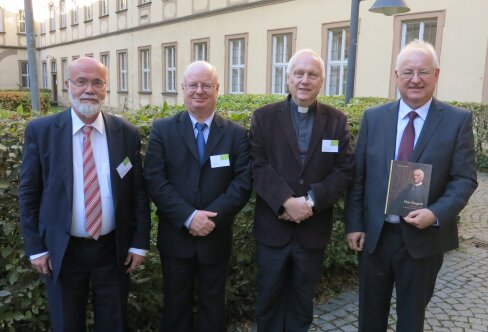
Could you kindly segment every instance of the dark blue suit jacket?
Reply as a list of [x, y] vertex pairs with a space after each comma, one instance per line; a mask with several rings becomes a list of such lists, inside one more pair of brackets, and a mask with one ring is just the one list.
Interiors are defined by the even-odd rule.
[[[34, 120], [28, 124], [25, 134], [25, 144], [20, 176], [19, 196], [20, 212], [20, 222], [27, 256], [48, 251], [52, 266], [52, 278], [57, 281], [70, 236], [72, 217], [73, 183], [72, 130], [71, 109], [64, 112]], [[121, 277], [125, 275], [124, 261], [127, 255], [129, 247], [147, 249], [149, 245], [150, 221], [149, 202], [144, 184], [140, 154], [140, 139], [138, 129], [121, 118], [103, 113], [103, 117], [106, 130], [110, 165], [112, 194], [115, 214], [117, 253], [117, 261]], [[116, 168], [127, 156], [134, 167], [121, 179]]]
[[[155, 121], [152, 128], [146, 152], [144, 168], [148, 191], [157, 208], [159, 218], [158, 235], [158, 248], [162, 254], [179, 258], [189, 258], [197, 254], [201, 262], [216, 263], [230, 256], [232, 244], [232, 225], [235, 216], [250, 198], [251, 184], [248, 133], [245, 128], [216, 114], [213, 119], [205, 150], [204, 164], [200, 168], [194, 132], [190, 118], [186, 111], [173, 116]], [[218, 212], [217, 216], [212, 218], [216, 225], [215, 229], [206, 237], [195, 237], [190, 235], [184, 223], [194, 210], [204, 210]], [[231, 166], [215, 168], [211, 167], [210, 156], [228, 154]]]
[[[402, 233], [407, 249], [413, 258], [422, 258], [440, 254], [458, 247], [457, 216], [467, 203], [469, 198], [477, 187], [472, 125], [472, 114], [467, 111], [447, 104], [434, 99], [411, 157], [410, 161], [432, 165], [432, 174], [430, 186], [428, 209], [432, 211], [438, 219], [441, 227], [431, 227], [421, 230], [402, 222]], [[385, 219], [384, 211], [386, 199], [390, 161], [394, 159], [399, 101], [395, 101], [365, 111], [356, 144], [355, 157], [356, 164], [355, 177], [352, 187], [348, 194], [346, 209], [346, 232], [366, 232], [365, 249], [371, 253], [375, 250]]]

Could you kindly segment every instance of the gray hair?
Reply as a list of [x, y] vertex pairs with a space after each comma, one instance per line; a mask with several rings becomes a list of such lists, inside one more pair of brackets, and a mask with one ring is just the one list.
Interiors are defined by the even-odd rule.
[[414, 51], [419, 51], [427, 54], [431, 56], [433, 65], [434, 65], [435, 69], [439, 68], [439, 63], [437, 55], [433, 46], [428, 42], [422, 41], [415, 39], [406, 45], [400, 52], [397, 57], [396, 61], [396, 65], [395, 69], [398, 70], [400, 64], [404, 59], [407, 54]]
[[289, 75], [290, 75], [292, 69], [296, 62], [299, 57], [306, 54], [307, 55], [314, 57], [319, 63], [321, 71], [322, 77], [324, 80], [325, 76], [325, 67], [324, 62], [320, 55], [313, 50], [311, 49], [302, 49], [295, 52], [295, 53], [290, 59], [288, 63], [286, 71], [288, 76]]

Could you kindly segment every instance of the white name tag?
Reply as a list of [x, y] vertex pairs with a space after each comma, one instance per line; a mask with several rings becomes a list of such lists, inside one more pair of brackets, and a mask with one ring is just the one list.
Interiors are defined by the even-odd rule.
[[121, 179], [122, 178], [128, 173], [128, 172], [132, 167], [132, 165], [128, 157], [126, 157], [116, 169]]
[[230, 163], [229, 154], [221, 154], [223, 155], [218, 155], [210, 156], [211, 167], [214, 168], [222, 167], [226, 167], [230, 166]]
[[339, 152], [339, 140], [322, 140], [322, 152], [337, 153]]

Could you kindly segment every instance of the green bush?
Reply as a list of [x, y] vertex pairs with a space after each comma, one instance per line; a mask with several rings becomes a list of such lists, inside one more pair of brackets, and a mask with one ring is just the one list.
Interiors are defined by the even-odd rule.
[[[7, 110], [15, 110], [21, 113], [25, 112], [30, 113], [32, 109], [31, 102], [31, 93], [27, 90], [0, 90], [0, 108]], [[40, 97], [41, 108], [41, 112], [45, 113], [49, 110], [51, 98], [50, 90], [41, 90]]]
[[[38, 274], [31, 269], [29, 260], [25, 256], [18, 224], [18, 195], [17, 191], [22, 142], [26, 123], [31, 117], [30, 113], [19, 114], [15, 111], [0, 111], [0, 266], [4, 267], [0, 271], [0, 330], [19, 331], [29, 330], [38, 331], [48, 330], [49, 321], [43, 286]], [[254, 195], [251, 200], [237, 216], [234, 229], [234, 246], [226, 291], [227, 310], [229, 325], [234, 326], [240, 321], [252, 318], [254, 312], [256, 267], [254, 263], [254, 238], [252, 232], [252, 225], [254, 201]], [[158, 331], [163, 297], [162, 290], [162, 276], [158, 253], [155, 247], [157, 220], [153, 212], [152, 245], [142, 267], [133, 274], [129, 299], [128, 318], [130, 331]], [[334, 230], [331, 244], [327, 249], [323, 264], [324, 268], [323, 281], [318, 297], [330, 291], [330, 287], [340, 287], [336, 280], [344, 281], [355, 275], [356, 256], [346, 247], [342, 222], [343, 202], [339, 201], [335, 208]], [[216, 107], [222, 115], [249, 127], [251, 114], [253, 110], [268, 103], [282, 100], [284, 96], [266, 95], [245, 95], [241, 96], [221, 96]], [[146, 145], [153, 119], [169, 116], [183, 110], [183, 106], [151, 106], [145, 107], [135, 112], [129, 112], [121, 115], [140, 128], [143, 146]], [[344, 99], [339, 97], [320, 97], [321, 101], [339, 108], [347, 114], [352, 135], [356, 137], [364, 109], [387, 101], [381, 98], [354, 98], [349, 105], [344, 105]], [[455, 103], [473, 111], [478, 166], [487, 169], [487, 105], [472, 103]]]

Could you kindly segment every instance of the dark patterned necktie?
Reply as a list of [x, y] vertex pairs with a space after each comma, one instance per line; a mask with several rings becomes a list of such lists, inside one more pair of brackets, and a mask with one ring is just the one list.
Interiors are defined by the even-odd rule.
[[397, 160], [404, 161], [409, 161], [412, 152], [414, 147], [415, 134], [414, 119], [419, 115], [415, 111], [411, 111], [408, 115], [409, 117], [409, 121], [407, 125], [404, 130], [398, 152]]

